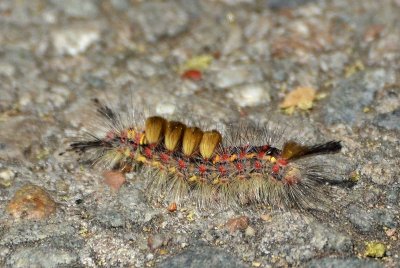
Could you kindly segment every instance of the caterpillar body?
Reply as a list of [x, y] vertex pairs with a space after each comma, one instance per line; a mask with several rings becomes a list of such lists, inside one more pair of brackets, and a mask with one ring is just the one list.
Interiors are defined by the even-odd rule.
[[[243, 205], [251, 203], [259, 203], [281, 208], [293, 208], [306, 209], [311, 204], [322, 204], [326, 199], [322, 184], [329, 181], [329, 175], [323, 169], [323, 164], [312, 161], [312, 156], [339, 152], [342, 147], [340, 141], [334, 141], [308, 146], [291, 140], [284, 143], [281, 149], [274, 146], [266, 128], [259, 127], [230, 125], [230, 138], [223, 138], [220, 132], [216, 130], [205, 131], [198, 127], [188, 125], [178, 121], [169, 121], [159, 116], [148, 117], [141, 126], [136, 120], [122, 120], [123, 116], [107, 106], [99, 104], [98, 113], [107, 120], [108, 129], [102, 138], [94, 135], [70, 144], [70, 149], [76, 152], [93, 164], [102, 164], [108, 168], [118, 169], [123, 172], [138, 171], [146, 181], [149, 193], [163, 195], [168, 201], [178, 202], [183, 198], [194, 200], [202, 207], [210, 205]], [[258, 144], [253, 140], [257, 136]], [[251, 134], [243, 136], [243, 132]], [[303, 159], [310, 159], [304, 163]]]

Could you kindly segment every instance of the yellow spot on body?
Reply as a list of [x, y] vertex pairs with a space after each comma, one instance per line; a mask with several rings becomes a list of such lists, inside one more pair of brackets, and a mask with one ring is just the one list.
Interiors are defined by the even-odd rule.
[[129, 148], [126, 148], [123, 153], [125, 155], [123, 156], [129, 157], [131, 152]]
[[135, 159], [137, 161], [142, 163], [146, 163], [147, 161], [146, 157], [142, 156], [144, 155], [138, 154], [137, 155]]
[[215, 179], [214, 177], [212, 184], [214, 184], [215, 185], [220, 183], [221, 181], [217, 176]]
[[141, 134], [139, 142], [141, 146], [142, 145], [146, 144], [146, 136], [143, 134]]
[[251, 154], [246, 154], [245, 157], [247, 159], [251, 159], [255, 157], [257, 155], [254, 153], [249, 153]]
[[221, 157], [218, 155], [216, 155], [213, 160], [213, 162], [212, 160], [213, 164], [217, 163], [221, 161]]
[[276, 163], [277, 159], [275, 157], [271, 157], [270, 160], [271, 163]]
[[195, 176], [191, 176], [188, 181], [190, 182], [194, 182], [197, 181], [198, 177], [197, 179], [197, 176], [193, 175]]
[[151, 165], [155, 167], [160, 167], [161, 165], [162, 164], [158, 161], [153, 161], [152, 160]]
[[231, 155], [231, 157], [229, 159], [230, 162], [236, 161], [235, 160], [239, 157], [235, 154]]
[[127, 134], [127, 138], [131, 140], [133, 140], [135, 138], [136, 132], [132, 129], [128, 129]]
[[171, 167], [167, 170], [171, 173], [176, 173], [176, 168], [175, 167]]
[[266, 155], [261, 159], [269, 162], [272, 162], [272, 160], [271, 160], [273, 157], [269, 155]]

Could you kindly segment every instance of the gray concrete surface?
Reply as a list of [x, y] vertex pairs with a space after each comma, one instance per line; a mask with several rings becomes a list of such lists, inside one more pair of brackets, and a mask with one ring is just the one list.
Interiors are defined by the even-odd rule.
[[[400, 261], [400, 167], [400, 15], [399, 0], [334, 1], [256, 0], [195, 1], [77, 0], [1, 0], [0, 8], [0, 266], [11, 267], [333, 267], [400, 267]], [[317, 218], [294, 211], [283, 212], [257, 206], [200, 210], [190, 202], [179, 205], [176, 212], [168, 212], [164, 203], [146, 198], [140, 178], [133, 172], [118, 192], [112, 191], [103, 181], [101, 170], [78, 164], [75, 155], [63, 154], [72, 138], [96, 123], [91, 100], [96, 97], [115, 104], [128, 101], [132, 107], [173, 117], [189, 114], [199, 120], [222, 124], [243, 120], [262, 123], [270, 121], [285, 125], [290, 135], [313, 141], [343, 140], [344, 150], [328, 160], [357, 182], [354, 187], [331, 186], [333, 213], [321, 212]], [[57, 211], [49, 217], [39, 219], [15, 218], [9, 214], [7, 208], [16, 192], [28, 183], [40, 186], [57, 204]], [[313, 87], [322, 98], [314, 101], [312, 110], [296, 110], [289, 116], [278, 107], [288, 92], [300, 86]], [[200, 82], [181, 78], [180, 67], [190, 59], [202, 55], [211, 56], [211, 61], [202, 72], [203, 78]], [[229, 232], [225, 226], [227, 220], [244, 215], [249, 219], [249, 229]], [[366, 257], [366, 242], [380, 242], [386, 249], [383, 258]], [[35, 217], [42, 214], [31, 214], [29, 206], [24, 215]]]

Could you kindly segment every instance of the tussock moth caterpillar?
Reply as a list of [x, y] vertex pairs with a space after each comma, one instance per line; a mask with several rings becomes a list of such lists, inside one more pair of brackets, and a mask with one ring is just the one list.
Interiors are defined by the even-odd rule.
[[98, 103], [98, 112], [107, 122], [108, 127], [105, 135], [100, 137], [92, 134], [87, 138], [70, 144], [70, 149], [78, 153], [90, 163], [101, 165], [108, 169], [118, 169], [124, 172], [134, 171], [139, 172], [146, 181], [149, 193], [162, 194], [170, 201], [178, 202], [182, 198], [189, 197], [203, 207], [210, 205], [242, 205], [250, 203], [268, 204], [274, 207], [307, 209], [310, 204], [320, 204], [327, 200], [322, 185], [330, 180], [329, 175], [324, 170], [323, 164], [315, 164], [315, 160], [303, 162], [316, 155], [338, 153], [342, 147], [338, 140], [309, 146], [293, 141], [286, 141], [281, 148], [274, 147], [273, 138], [267, 128], [250, 125], [244, 126], [232, 125], [228, 127], [228, 137], [223, 137], [218, 130], [207, 130], [177, 121], [171, 121], [159, 116], [152, 116], [145, 119], [135, 114], [126, 118], [109, 107]]

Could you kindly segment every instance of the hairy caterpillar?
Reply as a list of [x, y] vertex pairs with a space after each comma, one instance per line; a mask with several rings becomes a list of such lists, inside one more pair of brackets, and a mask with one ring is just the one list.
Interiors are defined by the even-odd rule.
[[[329, 181], [329, 175], [323, 171], [323, 165], [309, 161], [312, 156], [339, 152], [342, 147], [340, 141], [334, 141], [308, 146], [292, 141], [285, 142], [281, 149], [274, 146], [266, 128], [251, 126], [243, 126], [231, 125], [229, 138], [223, 138], [219, 131], [215, 130], [206, 131], [194, 126], [189, 126], [178, 121], [170, 121], [158, 116], [147, 117], [141, 125], [134, 117], [123, 121], [123, 115], [114, 111], [109, 107], [98, 103], [98, 112], [107, 121], [108, 129], [102, 138], [92, 134], [87, 138], [70, 144], [70, 149], [76, 152], [93, 164], [101, 164], [107, 168], [118, 169], [124, 172], [133, 171], [139, 172], [146, 181], [149, 192], [165, 195], [168, 200], [177, 202], [182, 198], [192, 197], [202, 207], [212, 204], [223, 205], [257, 203], [267, 204], [274, 207], [307, 209], [310, 204], [324, 204], [326, 193], [322, 190], [323, 184]], [[310, 159], [304, 165], [304, 159]], [[254, 138], [257, 137], [257, 145]]]

